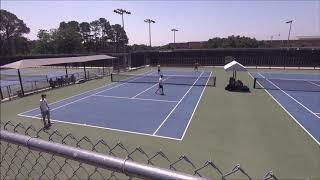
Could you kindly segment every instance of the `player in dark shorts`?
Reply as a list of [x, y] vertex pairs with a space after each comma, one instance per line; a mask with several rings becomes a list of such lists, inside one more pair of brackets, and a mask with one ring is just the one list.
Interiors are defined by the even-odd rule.
[[157, 65], [158, 69], [158, 73], [159, 75], [161, 70], [160, 69], [160, 64]]
[[199, 65], [197, 61], [194, 65], [194, 71], [198, 71], [198, 67]]
[[154, 93], [158, 94], [159, 90], [161, 90], [161, 95], [164, 95], [163, 82], [163, 75], [160, 75], [159, 82], [159, 86], [156, 92]]

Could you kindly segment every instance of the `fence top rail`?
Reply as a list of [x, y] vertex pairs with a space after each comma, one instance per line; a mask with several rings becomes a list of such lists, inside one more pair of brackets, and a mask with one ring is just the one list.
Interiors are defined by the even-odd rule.
[[61, 144], [55, 143], [32, 137], [10, 132], [5, 130], [0, 130], [0, 140], [29, 148], [33, 150], [44, 152], [52, 154], [81, 162], [102, 168], [114, 171], [125, 174], [129, 176], [150, 179], [177, 179], [200, 180], [204, 180], [204, 178], [183, 173], [148, 165], [131, 161], [127, 159], [123, 159], [115, 157], [81, 149]]

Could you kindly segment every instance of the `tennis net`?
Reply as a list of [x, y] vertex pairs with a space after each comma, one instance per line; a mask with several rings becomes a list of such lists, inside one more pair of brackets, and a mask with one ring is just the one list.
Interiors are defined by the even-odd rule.
[[[163, 84], [181, 85], [198, 86], [215, 86], [216, 84], [216, 77], [208, 74], [208, 75], [197, 76], [193, 76], [173, 75], [163, 75]], [[159, 75], [144, 75], [124, 74], [118, 74], [112, 73], [111, 76], [111, 81], [113, 82], [117, 82], [138, 83], [158, 83], [159, 79]]]
[[316, 92], [320, 92], [320, 78], [319, 80], [313, 79], [278, 79], [258, 78], [254, 78], [254, 88], [257, 89], [279, 90], [294, 91]]

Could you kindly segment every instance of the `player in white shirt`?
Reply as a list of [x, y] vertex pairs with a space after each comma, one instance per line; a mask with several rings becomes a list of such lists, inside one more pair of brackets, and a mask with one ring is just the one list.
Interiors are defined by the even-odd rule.
[[[50, 109], [48, 105], [48, 103], [46, 99], [46, 94], [42, 94], [41, 96], [40, 103], [40, 108], [41, 114], [43, 119], [44, 127], [47, 128], [52, 125], [51, 121], [50, 120]], [[48, 122], [47, 124], [45, 120], [46, 116], [48, 118]]]
[[161, 88], [161, 95], [164, 95], [163, 84], [163, 75], [160, 75], [159, 82], [159, 86], [156, 92], [154, 93], [158, 94], [158, 92]]

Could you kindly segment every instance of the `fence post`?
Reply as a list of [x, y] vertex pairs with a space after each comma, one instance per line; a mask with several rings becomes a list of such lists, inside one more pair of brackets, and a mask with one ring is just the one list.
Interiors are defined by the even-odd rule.
[[11, 85], [7, 86], [7, 91], [9, 99], [10, 101], [11, 97], [10, 90], [9, 91], [10, 86]]
[[1, 100], [5, 98], [3, 98], [2, 88], [1, 86], [0, 89], [0, 94]]

